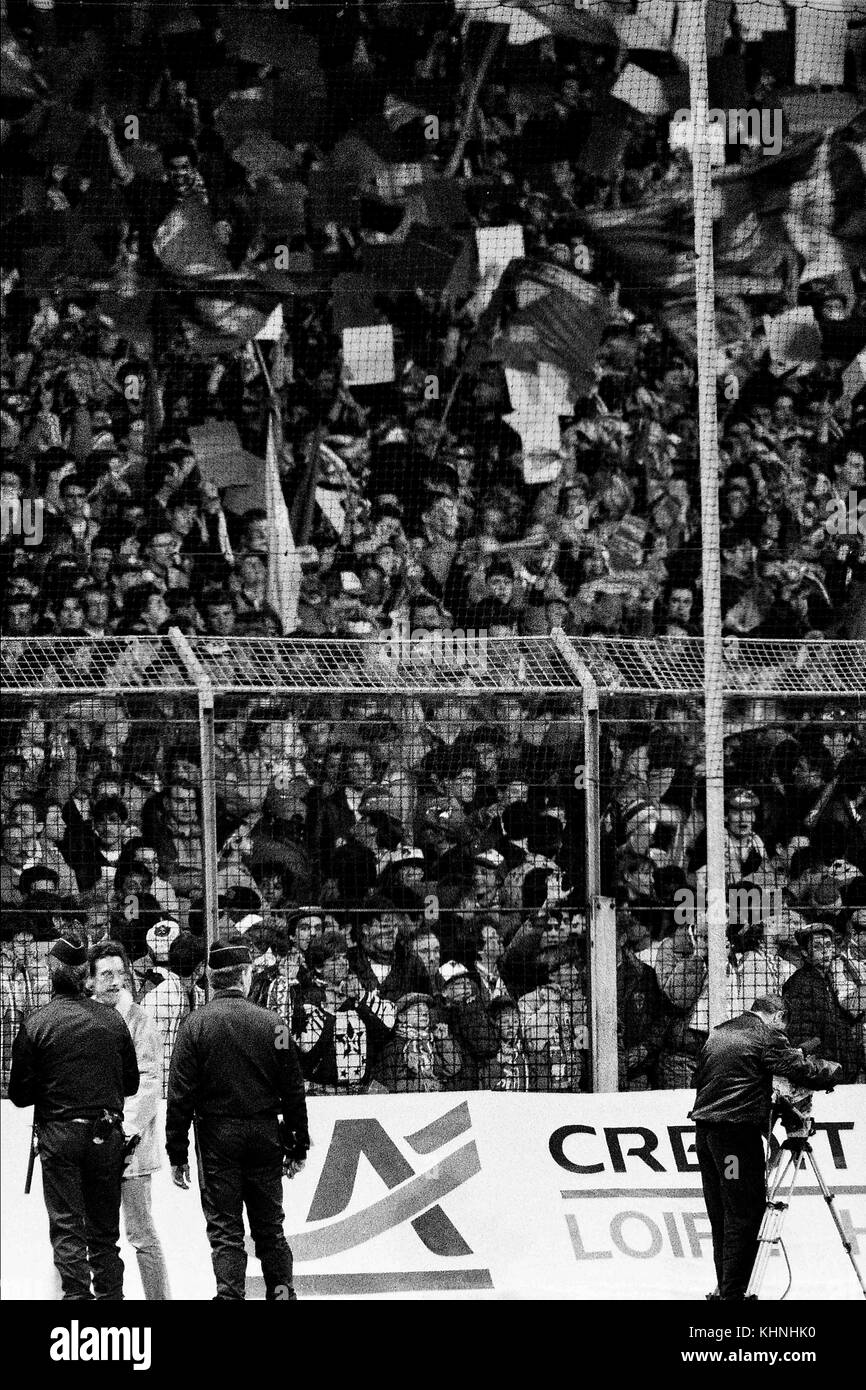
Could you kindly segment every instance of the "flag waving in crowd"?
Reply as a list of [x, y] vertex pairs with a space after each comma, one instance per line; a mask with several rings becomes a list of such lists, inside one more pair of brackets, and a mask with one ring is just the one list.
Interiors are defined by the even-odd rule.
[[290, 635], [296, 627], [301, 578], [301, 564], [294, 538], [287, 505], [283, 494], [278, 463], [275, 425], [273, 415], [268, 426], [265, 465], [265, 492], [268, 533], [268, 557], [267, 594], [268, 602], [280, 619], [283, 635]]
[[[722, 344], [742, 335], [744, 312], [738, 298], [781, 294], [788, 303], [795, 303], [801, 282], [839, 274], [851, 288], [850, 266], [862, 264], [865, 241], [856, 215], [866, 200], [866, 177], [854, 137], [843, 130], [834, 135], [797, 137], [781, 156], [715, 172], [715, 273], [718, 337]], [[580, 212], [577, 219], [590, 240], [621, 281], [626, 298], [656, 310], [682, 344], [690, 351], [695, 351], [693, 201], [689, 187], [648, 199], [639, 206], [603, 212]]]

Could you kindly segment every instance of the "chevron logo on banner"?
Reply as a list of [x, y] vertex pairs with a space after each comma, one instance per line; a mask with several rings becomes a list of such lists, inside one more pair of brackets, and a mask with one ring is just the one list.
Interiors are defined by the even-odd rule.
[[[404, 1139], [425, 1162], [413, 1167], [378, 1117], [337, 1119], [307, 1217], [307, 1223], [325, 1223], [288, 1236], [296, 1267], [349, 1252], [408, 1222], [427, 1252], [446, 1260], [473, 1255], [473, 1250], [441, 1205], [446, 1197], [482, 1171], [476, 1141], [469, 1136], [472, 1121], [465, 1101]], [[296, 1274], [295, 1284], [300, 1295], [333, 1295], [481, 1289], [494, 1287], [489, 1268], [447, 1268], [364, 1273]], [[387, 1188], [383, 1196], [350, 1215], [343, 1215], [352, 1203], [362, 1158]], [[436, 1161], [435, 1154], [465, 1134], [467, 1141]]]

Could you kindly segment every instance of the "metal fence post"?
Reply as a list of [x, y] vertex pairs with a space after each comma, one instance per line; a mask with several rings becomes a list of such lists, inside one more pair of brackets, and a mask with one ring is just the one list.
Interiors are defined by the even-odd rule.
[[204, 668], [192, 650], [185, 636], [177, 628], [171, 628], [168, 634], [178, 656], [197, 688], [201, 761], [201, 794], [204, 919], [208, 951], [218, 938], [218, 841], [216, 825], [215, 727], [213, 684]]
[[706, 785], [707, 887], [709, 1025], [713, 1029], [729, 1015], [725, 984], [727, 923], [724, 798], [724, 662], [720, 578], [719, 466], [717, 404], [717, 364], [713, 226], [713, 193], [709, 124], [706, 29], [707, 0], [696, 0], [689, 6], [680, 6], [684, 43], [688, 56], [691, 116], [693, 137], [692, 172], [694, 210], [695, 288], [697, 340], [698, 414], [702, 541], [702, 595], [705, 676], [704, 719]]
[[585, 796], [585, 862], [589, 949], [588, 953], [592, 1086], [594, 1092], [617, 1091], [618, 1085], [615, 910], [611, 900], [601, 896], [600, 723], [598, 689], [595, 679], [562, 630], [557, 628], [552, 634], [553, 643], [578, 680], [582, 695], [584, 745], [583, 783]]
[[592, 1051], [592, 1076], [594, 1093], [617, 1092], [619, 1087], [616, 917], [614, 901], [608, 897], [596, 896], [590, 900], [589, 929], [589, 974], [590, 986], [589, 1013], [594, 1045]]

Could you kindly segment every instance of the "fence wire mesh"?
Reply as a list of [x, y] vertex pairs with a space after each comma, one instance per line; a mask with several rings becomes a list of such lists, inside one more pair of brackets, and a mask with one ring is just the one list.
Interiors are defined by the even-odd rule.
[[[866, 854], [865, 702], [839, 699], [827, 704], [752, 696], [727, 700], [725, 715], [725, 868], [727, 951], [724, 996], [726, 1016], [735, 1018], [760, 997], [779, 994], [789, 1003], [791, 1039], [798, 1045], [816, 1038], [821, 1054], [842, 1063], [845, 1082], [863, 1080], [866, 995], [863, 937]], [[709, 1032], [707, 956], [707, 851], [703, 785], [703, 716], [696, 700], [640, 700], [631, 709], [607, 697], [602, 710], [603, 885], [616, 902], [621, 1089], [673, 1088], [690, 1085], [694, 1063]]]
[[[214, 768], [203, 762], [197, 692], [146, 690], [97, 696], [7, 692], [2, 723], [3, 1060], [21, 1018], [48, 998], [47, 951], [57, 933], [120, 941], [129, 955], [133, 990], [152, 1014], [163, 1040], [166, 1072], [180, 1018], [207, 999], [203, 814], [215, 818], [217, 939], [246, 941], [254, 956], [253, 998], [276, 1013], [297, 1041], [311, 1092], [330, 1095], [372, 1089], [590, 1089], [593, 1040], [589, 1024], [585, 750], [581, 692], [562, 675], [599, 646], [537, 643], [535, 669], [558, 672], [550, 688], [512, 687], [512, 662], [499, 660], [498, 689], [467, 694], [458, 679], [442, 694], [414, 673], [397, 694], [363, 686], [324, 693], [261, 678], [257, 690], [216, 689]], [[822, 1052], [843, 1061], [846, 1082], [863, 1077], [866, 992], [862, 931], [866, 918], [866, 702], [838, 689], [834, 699], [738, 693], [740, 662], [757, 667], [765, 652], [746, 641], [731, 669], [725, 713], [727, 934], [726, 1008], [732, 1017], [762, 994], [780, 992], [790, 1001], [792, 1039], [819, 1038]], [[707, 1029], [706, 874], [702, 704], [699, 694], [646, 696], [637, 650], [623, 642], [600, 711], [600, 891], [616, 902], [618, 1076], [620, 1089], [686, 1086]], [[374, 651], [333, 643], [330, 670], [366, 673]], [[53, 646], [67, 680], [89, 685], [79, 641]], [[226, 644], [198, 643], [203, 684], [217, 683]], [[822, 644], [808, 659], [833, 665], [833, 646]], [[310, 665], [324, 661], [319, 642], [308, 654]]]
[[[46, 996], [48, 936], [58, 928], [123, 940], [169, 1053], [181, 1013], [205, 999], [204, 940], [241, 931], [257, 951], [256, 995], [294, 1031], [311, 1087], [575, 1089], [592, 1084], [587, 937], [597, 887], [617, 903], [620, 1086], [685, 1085], [704, 1026], [704, 587], [720, 582], [724, 651], [727, 874], [757, 943], [729, 960], [729, 1006], [774, 983], [800, 999], [794, 1029], [844, 1053], [847, 1079], [862, 1074], [866, 519], [865, 1], [445, 0], [375, 4], [2, 1], [2, 130], [6, 183], [2, 226], [0, 547], [3, 713], [3, 1057], [22, 1013]], [[600, 826], [588, 848], [582, 683], [600, 689]], [[712, 214], [712, 286], [696, 274], [696, 226]], [[676, 921], [679, 892], [696, 895], [692, 921]], [[774, 968], [743, 977], [762, 951]]]

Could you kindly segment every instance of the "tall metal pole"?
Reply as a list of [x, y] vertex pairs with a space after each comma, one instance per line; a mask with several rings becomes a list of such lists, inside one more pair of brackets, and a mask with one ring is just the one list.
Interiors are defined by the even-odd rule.
[[215, 735], [214, 692], [209, 679], [206, 687], [199, 688], [199, 722], [202, 763], [201, 785], [202, 807], [202, 832], [204, 911], [208, 952], [218, 939], [218, 861], [219, 845], [216, 822]]
[[584, 741], [584, 760], [581, 779], [585, 796], [585, 864], [587, 909], [590, 1050], [593, 1094], [618, 1091], [618, 1031], [616, 919], [614, 902], [601, 896], [600, 726], [598, 690], [595, 679], [561, 628], [556, 628], [551, 635], [554, 646], [577, 677], [582, 693]]
[[715, 295], [713, 249], [713, 195], [709, 130], [706, 37], [707, 0], [691, 0], [679, 6], [680, 22], [688, 27], [686, 48], [689, 58], [691, 120], [693, 137], [692, 170], [694, 205], [696, 324], [697, 330], [699, 447], [701, 493], [704, 668], [705, 693], [704, 708], [706, 791], [708, 962], [710, 1027], [715, 1027], [728, 1016], [725, 983], [726, 957], [726, 913], [724, 795], [724, 680], [720, 581], [718, 428], [717, 424]]
[[193, 651], [186, 637], [176, 628], [170, 628], [168, 635], [180, 661], [197, 687], [198, 699], [201, 764], [201, 812], [204, 918], [208, 951], [218, 938], [218, 841], [216, 819], [215, 739], [214, 692], [210, 678]]

